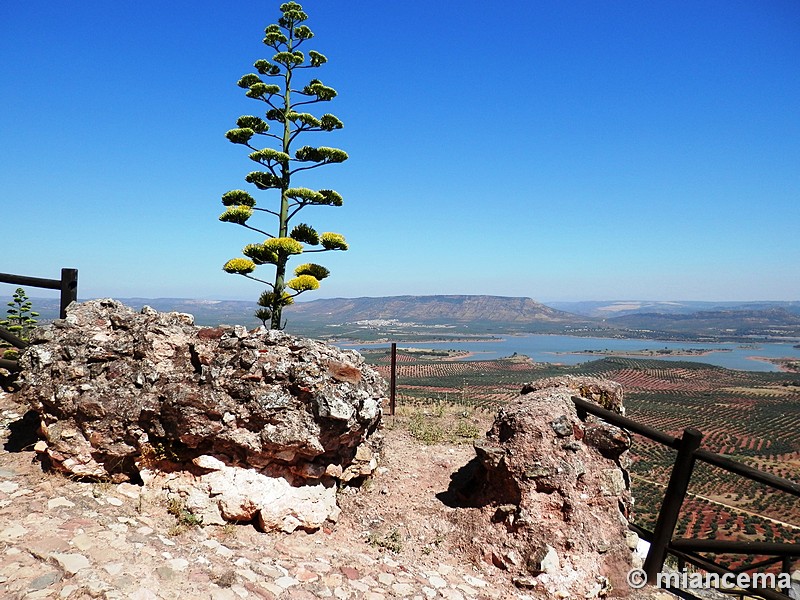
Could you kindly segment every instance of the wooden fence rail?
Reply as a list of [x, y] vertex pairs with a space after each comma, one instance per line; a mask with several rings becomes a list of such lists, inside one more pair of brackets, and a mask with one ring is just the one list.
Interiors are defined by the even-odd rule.
[[[800, 557], [800, 544], [761, 542], [743, 542], [723, 540], [673, 539], [677, 519], [688, 488], [695, 462], [699, 460], [740, 476], [764, 484], [780, 491], [800, 497], [800, 484], [756, 469], [723, 456], [699, 448], [704, 434], [693, 428], [685, 429], [681, 438], [677, 438], [607, 410], [578, 396], [573, 397], [579, 417], [585, 420], [587, 413], [599, 417], [608, 422], [646, 437], [678, 451], [653, 533], [631, 523], [630, 528], [651, 544], [644, 566], [650, 584], [656, 583], [658, 573], [663, 569], [665, 557], [669, 554], [676, 556], [680, 566], [688, 562], [707, 571], [720, 574], [742, 572], [782, 562], [783, 572], [788, 573], [793, 559]], [[772, 557], [766, 560], [732, 571], [699, 554], [701, 552], [711, 553], [760, 554]], [[786, 600], [787, 595], [770, 589], [750, 588], [747, 593], [769, 600]]]
[[[59, 318], [64, 319], [66, 315], [66, 309], [70, 303], [77, 300], [77, 287], [78, 269], [62, 268], [60, 279], [49, 279], [10, 274], [0, 273], [0, 283], [5, 283], [23, 286], [60, 290], [60, 307]], [[26, 348], [28, 344], [0, 326], [0, 339], [1, 339], [20, 349]], [[0, 367], [13, 371], [20, 370], [17, 361], [0, 358]]]

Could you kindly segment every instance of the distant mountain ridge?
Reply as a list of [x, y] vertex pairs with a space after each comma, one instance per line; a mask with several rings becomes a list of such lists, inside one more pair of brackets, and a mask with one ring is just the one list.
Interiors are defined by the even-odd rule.
[[635, 314], [684, 315], [702, 312], [727, 311], [762, 311], [777, 308], [782, 308], [795, 315], [800, 316], [800, 301], [687, 301], [642, 301], [632, 300], [628, 301], [611, 300], [607, 301], [574, 301], [548, 302], [547, 305], [553, 308], [579, 315], [592, 317], [609, 318]]
[[[559, 310], [528, 298], [479, 295], [446, 295], [416, 296], [399, 296], [321, 299], [293, 304], [284, 311], [291, 330], [303, 335], [341, 335], [343, 331], [330, 328], [346, 324], [369, 322], [363, 326], [375, 329], [409, 330], [407, 326], [415, 324], [426, 327], [456, 326], [463, 331], [502, 333], [561, 333], [607, 337], [716, 340], [761, 337], [800, 338], [800, 302], [639, 302], [633, 301], [558, 303], [558, 307], [570, 306], [574, 311]], [[137, 310], [146, 304], [162, 312], [175, 311], [194, 314], [197, 325], [241, 324], [253, 329], [259, 322], [252, 316], [258, 305], [252, 301], [228, 301], [169, 298], [118, 298], [121, 302]], [[34, 310], [41, 314], [40, 321], [55, 319], [58, 313], [58, 300], [54, 298], [32, 298]]]
[[782, 307], [751, 310], [723, 310], [701, 311], [685, 314], [641, 313], [629, 314], [608, 319], [608, 323], [621, 328], [633, 330], [647, 330], [677, 334], [718, 334], [718, 332], [726, 332], [741, 336], [762, 336], [766, 335], [785, 336], [796, 336], [800, 331], [800, 316]]
[[317, 321], [344, 322], [390, 319], [423, 323], [474, 323], [478, 322], [515, 324], [520, 325], [528, 323], [570, 323], [587, 320], [579, 316], [548, 307], [529, 298], [480, 295], [448, 295], [410, 296], [344, 298], [326, 299], [294, 304], [286, 309], [287, 316]]
[[[523, 325], [527, 323], [569, 323], [588, 320], [583, 317], [548, 307], [529, 298], [480, 295], [441, 295], [419, 296], [406, 295], [402, 296], [323, 299], [296, 303], [285, 308], [286, 317], [295, 320], [331, 323], [342, 323], [369, 320], [388, 320], [411, 321], [421, 323], [473, 323], [477, 322], [500, 323]], [[254, 321], [252, 314], [258, 307], [254, 301], [226, 301], [171, 298], [118, 298], [121, 302], [138, 310], [146, 304], [159, 311], [174, 311], [194, 314], [199, 324], [214, 324], [222, 322], [237, 323], [245, 319]], [[54, 319], [58, 309], [58, 299], [35, 299], [35, 307], [45, 319]]]

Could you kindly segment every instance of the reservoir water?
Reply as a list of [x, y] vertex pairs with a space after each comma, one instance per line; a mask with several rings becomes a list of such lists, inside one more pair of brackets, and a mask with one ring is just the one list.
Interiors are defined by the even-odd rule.
[[[726, 343], [697, 343], [661, 341], [657, 340], [596, 338], [553, 335], [532, 334], [517, 336], [503, 336], [496, 340], [486, 341], [398, 343], [398, 347], [448, 349], [475, 353], [465, 360], [490, 360], [509, 356], [516, 352], [528, 356], [535, 361], [571, 365], [599, 359], [608, 356], [607, 352], [636, 352], [644, 350], [680, 349], [697, 349], [710, 350], [709, 354], [684, 356], [633, 356], [633, 358], [645, 358], [706, 363], [730, 369], [756, 371], [779, 371], [775, 365], [756, 358], [794, 358], [800, 360], [800, 349], [792, 347], [794, 343], [765, 343], [761, 342], [750, 344]], [[338, 345], [344, 348], [368, 348], [388, 347], [390, 344], [378, 344], [351, 343]], [[593, 353], [585, 355], [585, 350]]]

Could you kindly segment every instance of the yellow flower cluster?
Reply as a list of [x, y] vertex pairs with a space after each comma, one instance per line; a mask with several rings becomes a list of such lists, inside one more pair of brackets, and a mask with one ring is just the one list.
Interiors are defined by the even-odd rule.
[[222, 269], [229, 273], [245, 275], [251, 273], [255, 270], [256, 266], [253, 261], [243, 258], [235, 258], [226, 262]]
[[290, 237], [280, 237], [266, 240], [262, 246], [267, 250], [279, 254], [291, 255], [302, 253], [303, 247], [301, 243]]
[[306, 275], [301, 275], [287, 282], [287, 287], [296, 291], [301, 292], [309, 290], [315, 290], [319, 288], [320, 284], [318, 280], [311, 275], [304, 274]]
[[340, 234], [330, 232], [326, 232], [321, 235], [321, 242], [323, 247], [328, 250], [347, 250], [348, 246], [344, 237]]
[[230, 222], [238, 224], [245, 224], [250, 217], [252, 216], [253, 212], [251, 207], [244, 205], [236, 205], [230, 207], [223, 213], [219, 216], [219, 220], [225, 222]]

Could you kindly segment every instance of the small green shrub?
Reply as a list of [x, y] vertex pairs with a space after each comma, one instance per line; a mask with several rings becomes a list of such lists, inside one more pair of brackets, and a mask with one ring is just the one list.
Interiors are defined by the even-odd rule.
[[444, 429], [435, 422], [429, 417], [419, 412], [412, 415], [409, 421], [409, 432], [413, 438], [426, 444], [434, 444], [442, 442], [445, 437]]
[[456, 438], [461, 438], [470, 440], [475, 439], [481, 436], [481, 431], [476, 425], [462, 418], [458, 423], [453, 433]]
[[236, 583], [236, 573], [233, 569], [229, 569], [211, 579], [219, 586], [225, 588], [229, 588]]
[[[186, 506], [183, 500], [171, 496], [167, 501], [167, 512], [175, 517], [177, 522], [175, 527], [170, 530], [172, 535], [176, 535], [182, 532], [185, 528], [198, 526], [202, 524], [202, 518], [192, 513]], [[180, 530], [172, 534], [172, 529]]]
[[367, 539], [367, 543], [374, 547], [382, 548], [396, 554], [402, 552], [402, 541], [401, 536], [397, 529], [393, 529], [391, 532], [383, 536], [376, 533], [370, 533]]
[[8, 317], [4, 320], [0, 320], [0, 325], [24, 341], [28, 341], [31, 333], [36, 326], [38, 313], [31, 310], [32, 304], [28, 298], [23, 288], [17, 288], [12, 298], [12, 301], [6, 304], [10, 307], [7, 309]]
[[154, 443], [147, 443], [143, 444], [140, 450], [142, 460], [145, 465], [153, 465], [161, 461], [179, 462], [179, 458], [170, 444], [159, 442]]

